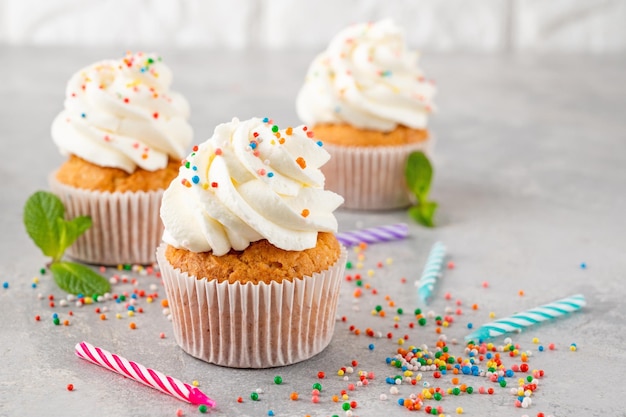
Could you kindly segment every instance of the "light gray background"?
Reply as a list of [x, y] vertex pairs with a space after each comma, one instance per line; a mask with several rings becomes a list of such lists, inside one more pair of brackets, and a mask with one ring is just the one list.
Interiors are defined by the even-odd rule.
[[259, 47], [273, 49], [324, 48], [333, 34], [349, 24], [391, 17], [406, 29], [408, 42], [427, 51], [486, 52], [561, 52], [622, 53], [626, 51], [626, 0], [399, 0], [389, 1], [367, 0], [231, 0], [226, 2], [218, 0], [183, 0], [171, 1], [149, 0], [53, 0], [0, 0], [0, 42], [12, 45], [112, 45], [135, 49], [139, 45], [161, 51], [163, 47], [247, 49]]
[[[108, 321], [100, 321], [93, 305], [81, 308], [57, 306], [63, 294], [46, 275], [36, 289], [31, 288], [32, 279], [46, 261], [26, 235], [21, 222], [22, 204], [32, 192], [47, 188], [45, 176], [63, 162], [50, 138], [50, 123], [62, 107], [66, 81], [75, 70], [98, 59], [120, 56], [118, 48], [56, 49], [1, 47], [0, 52], [0, 140], [3, 155], [0, 170], [0, 282], [9, 282], [9, 289], [0, 288], [0, 416], [76, 416], [91, 415], [174, 416], [180, 407], [187, 415], [198, 415], [196, 408], [75, 358], [73, 346], [83, 340], [190, 383], [193, 379], [220, 404], [211, 416], [266, 416], [270, 408], [279, 416], [315, 416], [346, 415], [330, 397], [357, 380], [354, 374], [347, 383], [336, 376], [336, 371], [356, 358], [360, 369], [376, 372], [376, 380], [350, 394], [359, 404], [355, 416], [408, 415], [383, 380], [397, 373], [384, 362], [397, 349], [396, 338], [408, 333], [410, 344], [434, 346], [437, 338], [432, 321], [424, 328], [409, 329], [410, 313], [399, 318], [400, 329], [393, 329], [393, 313], [383, 298], [388, 295], [407, 312], [419, 306], [412, 282], [418, 278], [431, 244], [439, 239], [447, 245], [456, 269], [446, 270], [430, 309], [440, 315], [461, 299], [463, 312], [445, 332], [448, 338], [462, 340], [468, 322], [485, 323], [491, 310], [500, 317], [576, 293], [584, 293], [589, 305], [582, 312], [513, 337], [524, 348], [533, 352], [530, 367], [546, 372], [528, 410], [515, 409], [509, 390], [496, 387], [496, 395], [449, 396], [439, 403], [450, 416], [461, 406], [470, 416], [535, 416], [539, 411], [556, 416], [624, 415], [623, 384], [626, 309], [624, 305], [626, 147], [624, 57], [434, 54], [423, 56], [423, 68], [439, 84], [438, 111], [430, 125], [437, 139], [432, 197], [440, 203], [437, 228], [430, 230], [411, 224], [409, 238], [401, 242], [369, 246], [361, 273], [373, 268], [375, 275], [365, 280], [380, 292], [353, 300], [354, 283], [343, 283], [338, 314], [347, 316], [347, 323], [338, 322], [332, 344], [320, 355], [298, 365], [272, 370], [236, 370], [217, 367], [191, 358], [176, 346], [171, 329], [159, 303], [138, 303], [146, 311], [133, 319], [139, 328], [129, 330], [130, 318], [114, 319], [121, 306], [111, 302], [98, 305], [110, 308]], [[208, 138], [216, 124], [234, 117], [271, 116], [283, 125], [298, 124], [293, 102], [307, 66], [316, 51], [225, 53], [165, 49], [160, 51], [174, 72], [174, 88], [186, 95], [191, 103], [196, 144]], [[338, 211], [340, 231], [408, 220], [404, 212], [368, 213]], [[394, 333], [394, 340], [356, 336], [348, 331], [348, 325]], [[319, 370], [327, 372], [320, 404], [311, 404], [309, 392]], [[144, 290], [157, 283], [161, 299], [166, 295], [157, 278], [133, 275]], [[425, 372], [424, 380], [444, 388], [450, 387], [450, 375], [437, 381]], [[494, 386], [482, 378], [464, 377], [462, 381], [473, 386]], [[534, 336], [545, 346], [555, 342], [556, 351], [537, 353]], [[72, 325], [55, 327], [50, 320], [54, 311]], [[385, 306], [387, 318], [374, 317], [369, 312], [378, 304]], [[419, 391], [421, 387], [399, 386], [402, 397]], [[261, 402], [249, 401], [249, 393], [262, 387]], [[299, 391], [301, 401], [288, 401], [290, 391]], [[274, 375], [282, 375], [285, 385], [277, 386], [272, 383]], [[393, 257], [393, 264], [380, 269], [375, 264]], [[133, 291], [131, 284], [116, 286], [115, 291]], [[56, 296], [57, 307], [49, 308], [48, 294]], [[451, 345], [454, 355], [462, 354], [462, 345]], [[577, 352], [569, 352], [571, 342], [578, 344]], [[76, 387], [73, 393], [65, 389], [70, 382]], [[380, 394], [388, 394], [389, 401], [379, 401]], [[442, 297], [448, 291], [453, 297], [449, 302]]]

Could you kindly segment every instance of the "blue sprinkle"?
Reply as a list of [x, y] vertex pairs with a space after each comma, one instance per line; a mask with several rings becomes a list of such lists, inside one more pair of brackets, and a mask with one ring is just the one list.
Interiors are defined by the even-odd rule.
[[262, 119], [263, 123], [268, 123], [269, 122], [269, 118], [266, 117]]
[[518, 396], [518, 400], [521, 402], [526, 398], [523, 396]]
[[390, 364], [392, 360], [390, 357], [387, 357], [385, 360], [387, 364]]
[[53, 313], [52, 316], [53, 320], [54, 319], [58, 318], [58, 314], [57, 313]]
[[270, 416], [270, 417], [275, 415], [274, 411], [273, 410], [269, 410], [268, 412], [268, 416]]
[[577, 347], [576, 343], [571, 343], [571, 345], [569, 346]]
[[541, 353], [544, 349], [544, 346], [540, 345], [538, 348], [538, 349]]
[[273, 172], [269, 172], [268, 174], [267, 172], [267, 177], [271, 177], [270, 178], [274, 176], [274, 173]]
[[583, 261], [580, 265], [581, 270], [582, 269], [586, 269], [587, 268], [587, 264], [584, 262]]
[[473, 327], [473, 322], [472, 324], [471, 322], [467, 324], [467, 328], [470, 329], [474, 328]]
[[3, 288], [5, 288], [5, 289], [9, 287], [9, 283], [8, 282], [4, 282], [3, 284]]
[[488, 359], [491, 359], [492, 357], [492, 353], [488, 352], [486, 355], [487, 360]]
[[86, 114], [85, 113], [81, 113], [81, 117], [84, 118], [86, 118]]
[[323, 147], [323, 142], [320, 140], [319, 139], [316, 143], [319, 147]]
[[140, 67], [140, 72], [144, 73], [145, 71], [146, 73], [147, 68], [146, 67], [142, 67], [141, 69]]
[[401, 398], [397, 400], [398, 404], [401, 406], [405, 405], [404, 404], [405, 399], [403, 398]]
[[193, 176], [192, 178], [192, 182], [195, 184], [198, 184], [200, 180], [199, 176], [195, 175], [197, 176]]
[[506, 371], [505, 374], [507, 377], [511, 377], [514, 376], [514, 372], [513, 371], [509, 369], [509, 370]]
[[375, 349], [375, 345], [373, 344], [369, 344], [368, 348], [370, 349], [368, 350], [373, 350]]
[[133, 294], [132, 293], [131, 298], [136, 299], [138, 298], [137, 294]]
[[250, 146], [251, 149], [256, 149], [257, 145], [255, 142], [250, 142], [249, 146]]
[[197, 166], [193, 166], [192, 169], [192, 170], [197, 171]]
[[127, 308], [127, 310], [131, 311], [135, 311], [135, 307], [131, 305], [130, 304]]
[[31, 286], [33, 288], [37, 288], [37, 284], [36, 283], [32, 283]]
[[463, 366], [462, 369], [462, 373], [468, 375], [471, 373], [471, 368], [468, 366]]

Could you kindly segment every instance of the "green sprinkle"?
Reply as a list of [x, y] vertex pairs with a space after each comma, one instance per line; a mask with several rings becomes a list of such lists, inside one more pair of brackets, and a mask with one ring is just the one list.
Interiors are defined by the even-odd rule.
[[205, 413], [209, 410], [208, 409], [207, 405], [203, 405], [205, 404], [201, 405], [198, 408], [199, 411], [204, 414]]
[[454, 389], [453, 387], [452, 393], [455, 395], [459, 395], [461, 391], [460, 388], [456, 387]]
[[353, 265], [351, 261], [347, 261], [346, 264], [346, 268], [348, 269], [352, 269]]
[[123, 267], [124, 270], [129, 271], [132, 269], [132, 265], [128, 264], [124, 264]]
[[470, 386], [466, 388], [467, 395], [468, 394], [472, 394], [474, 390], [473, 387]]
[[350, 404], [346, 402], [342, 404], [342, 408], [345, 412], [346, 411], [350, 410]]
[[426, 325], [427, 321], [426, 319], [422, 317], [418, 321], [419, 325], [424, 326]]
[[273, 125], [271, 129], [274, 133], [278, 132], [279, 129], [277, 125]]
[[55, 325], [59, 325], [60, 323], [60, 319], [57, 317], [56, 316], [53, 320], [53, 322]]
[[313, 389], [316, 389], [321, 392], [322, 390], [322, 385], [319, 383], [314, 383], [312, 386]]
[[356, 283], [356, 285], [360, 287], [361, 285], [362, 287], [362, 280], [357, 280]]
[[40, 270], [40, 274], [43, 275], [45, 275], [46, 271], [46, 270], [45, 268], [41, 268]]
[[504, 387], [502, 388], [506, 387], [507, 383], [506, 380], [502, 379], [499, 383], [501, 387]]
[[283, 381], [281, 376], [275, 376], [274, 379], [274, 383], [278, 385], [282, 384]]
[[419, 315], [422, 314], [422, 313], [421, 309], [417, 308], [418, 309], [415, 309], [414, 313], [415, 315]]
[[377, 305], [375, 308], [376, 311], [379, 312], [382, 310], [382, 306], [381, 305]]
[[401, 315], [403, 314], [403, 310], [402, 308], [398, 308], [397, 310], [397, 314]]
[[250, 398], [254, 401], [258, 401], [259, 397], [259, 394], [257, 392], [253, 392], [250, 394]]

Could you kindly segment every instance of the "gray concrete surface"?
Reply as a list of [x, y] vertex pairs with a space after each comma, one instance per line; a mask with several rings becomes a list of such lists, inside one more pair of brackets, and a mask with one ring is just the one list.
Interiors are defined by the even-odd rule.
[[[403, 347], [426, 344], [433, 349], [439, 336], [433, 319], [420, 328], [411, 313], [419, 305], [413, 282], [418, 278], [432, 242], [442, 240], [456, 266], [446, 270], [428, 311], [454, 316], [454, 322], [444, 330], [452, 355], [465, 357], [462, 341], [470, 322], [476, 326], [489, 320], [490, 311], [500, 318], [577, 292], [586, 295], [588, 306], [581, 312], [512, 336], [522, 349], [532, 352], [529, 368], [545, 370], [529, 410], [515, 408], [511, 388], [523, 374], [516, 374], [504, 389], [481, 377], [460, 376], [463, 384], [496, 389], [494, 395], [449, 395], [428, 405], [441, 405], [445, 414], [455, 415], [458, 406], [469, 416], [536, 416], [539, 412], [555, 416], [626, 416], [623, 405], [625, 346], [626, 192], [626, 57], [433, 55], [423, 57], [423, 68], [439, 83], [438, 112], [431, 124], [437, 139], [432, 197], [440, 203], [437, 228], [430, 230], [411, 223], [409, 238], [403, 241], [369, 246], [362, 263], [363, 282], [373, 287], [354, 298], [355, 282], [343, 282], [338, 314], [347, 320], [337, 322], [334, 339], [324, 352], [301, 364], [270, 370], [238, 370], [218, 367], [193, 359], [178, 348], [160, 302], [166, 296], [158, 278], [127, 273], [138, 282], [114, 285], [115, 293], [140, 289], [160, 295], [153, 303], [138, 299], [143, 312], [128, 318], [122, 304], [111, 301], [85, 307], [59, 306], [64, 295], [46, 274], [34, 289], [32, 281], [46, 261], [25, 233], [21, 220], [22, 206], [32, 192], [47, 188], [45, 176], [63, 161], [49, 137], [50, 124], [62, 105], [66, 80], [80, 67], [99, 59], [120, 56], [124, 50], [98, 49], [26, 49], [1, 47], [0, 56], [0, 139], [2, 158], [0, 172], [0, 282], [9, 284], [0, 290], [0, 416], [175, 416], [179, 408], [186, 415], [199, 415], [197, 408], [78, 359], [73, 352], [74, 345], [83, 340], [190, 383], [197, 379], [200, 388], [216, 400], [219, 406], [207, 414], [217, 416], [267, 416], [271, 409], [276, 416], [346, 416], [332, 397], [359, 379], [353, 373], [346, 382], [336, 372], [357, 359], [356, 369], [375, 372], [375, 379], [347, 394], [358, 403], [354, 416], [410, 415], [396, 400], [421, 392], [424, 382], [447, 389], [452, 387], [450, 373], [437, 380], [427, 371], [417, 385], [401, 384], [395, 396], [384, 379], [399, 372], [385, 363], [398, 347], [398, 337], [410, 336]], [[194, 50], [160, 51], [174, 72], [174, 87], [190, 99], [196, 144], [208, 138], [216, 124], [234, 117], [270, 116], [284, 125], [297, 123], [293, 101], [314, 52], [282, 53], [222, 53]], [[340, 230], [409, 221], [404, 211], [372, 213], [339, 211]], [[315, 381], [324, 385], [319, 404], [312, 403], [310, 392]], [[52, 313], [70, 321], [70, 326], [54, 326]], [[364, 336], [366, 327], [383, 334], [381, 339]], [[386, 318], [370, 314], [377, 305], [384, 306]], [[503, 357], [504, 365], [520, 364], [520, 358]], [[394, 308], [404, 309], [394, 329]], [[259, 387], [263, 391], [255, 403], [249, 395]], [[288, 399], [293, 390], [301, 394], [298, 402]], [[364, 332], [358, 336], [348, 329], [352, 324]], [[95, 308], [108, 309], [105, 322]], [[273, 384], [275, 374], [283, 377], [283, 385]], [[54, 295], [56, 306], [50, 308], [48, 296]], [[326, 372], [323, 381], [317, 378], [318, 371]], [[389, 308], [385, 295], [396, 303]]]

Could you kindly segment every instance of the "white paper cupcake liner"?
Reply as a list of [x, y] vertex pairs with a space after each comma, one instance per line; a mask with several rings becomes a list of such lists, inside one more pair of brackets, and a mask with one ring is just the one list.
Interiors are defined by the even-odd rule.
[[53, 173], [49, 178], [50, 190], [61, 198], [66, 208], [66, 217], [71, 218], [81, 215], [89, 215], [92, 219], [92, 226], [65, 252], [71, 257], [86, 263], [102, 265], [137, 264], [150, 264], [155, 262], [155, 251], [161, 241], [164, 228], [159, 213], [163, 190], [131, 192], [104, 192], [81, 189], [60, 183]]
[[332, 267], [310, 277], [289, 281], [266, 283], [220, 283], [216, 280], [198, 279], [172, 266], [164, 256], [166, 245], [162, 244], [157, 251], [157, 257], [165, 287], [172, 316], [175, 338], [180, 347], [192, 356], [214, 364], [237, 368], [265, 368], [288, 365], [310, 358], [323, 350], [330, 342], [333, 336], [340, 283], [344, 274], [347, 252], [342, 246], [340, 257]]
[[344, 196], [343, 208], [365, 210], [387, 210], [408, 207], [411, 202], [405, 179], [405, 167], [407, 158], [412, 151], [423, 150], [427, 155], [431, 153], [432, 139], [426, 141], [399, 146], [354, 147], [340, 146], [325, 143], [324, 147], [331, 155], [331, 159], [321, 168], [326, 178], [325, 188]]

